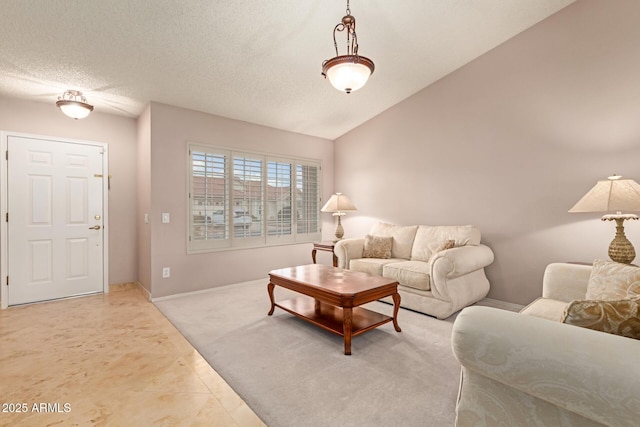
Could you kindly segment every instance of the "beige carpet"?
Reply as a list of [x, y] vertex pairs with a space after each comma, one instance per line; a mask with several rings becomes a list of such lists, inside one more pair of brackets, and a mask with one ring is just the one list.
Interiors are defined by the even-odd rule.
[[[454, 318], [442, 321], [401, 308], [398, 319], [402, 332], [398, 334], [390, 323], [354, 338], [351, 356], [344, 356], [342, 337], [324, 331], [277, 308], [273, 316], [267, 316], [269, 301], [266, 288], [266, 280], [217, 288], [206, 292], [159, 301], [154, 303], [269, 427], [332, 426], [452, 426], [455, 418], [455, 404], [459, 382], [460, 367], [451, 352], [450, 337]], [[390, 315], [392, 306], [375, 301], [366, 307]], [[293, 293], [276, 287], [276, 300], [288, 299]]]

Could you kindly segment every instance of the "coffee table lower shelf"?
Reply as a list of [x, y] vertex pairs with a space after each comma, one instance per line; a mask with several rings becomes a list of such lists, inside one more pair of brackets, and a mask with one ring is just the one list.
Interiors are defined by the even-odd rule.
[[[301, 296], [287, 300], [274, 303], [274, 305], [321, 328], [344, 337], [344, 310], [340, 307], [338, 307], [318, 301], [310, 297]], [[394, 318], [360, 307], [352, 307], [351, 332], [351, 336], [356, 336], [386, 323], [391, 322]]]

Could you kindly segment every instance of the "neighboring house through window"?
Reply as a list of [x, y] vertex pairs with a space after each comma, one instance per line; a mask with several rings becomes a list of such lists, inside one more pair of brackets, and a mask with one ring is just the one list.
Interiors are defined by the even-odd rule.
[[318, 241], [321, 233], [320, 209], [321, 162], [317, 160], [272, 156], [267, 154], [243, 152], [202, 145], [189, 144], [189, 226], [188, 251], [194, 252]]

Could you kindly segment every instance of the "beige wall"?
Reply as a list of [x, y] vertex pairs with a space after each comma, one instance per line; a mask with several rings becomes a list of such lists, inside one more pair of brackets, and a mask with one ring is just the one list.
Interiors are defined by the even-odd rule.
[[[487, 271], [492, 287], [488, 297], [524, 305], [541, 294], [541, 279], [545, 265], [557, 261], [591, 261], [595, 258], [607, 258], [607, 248], [616, 230], [613, 223], [599, 221], [599, 214], [570, 214], [566, 211], [598, 181], [614, 173], [640, 181], [640, 2], [633, 0], [610, 2], [594, 0], [575, 3], [338, 139], [335, 144], [335, 189], [348, 195], [360, 210], [344, 219], [347, 236], [363, 235], [377, 219], [402, 224], [476, 224], [482, 231], [484, 241], [495, 251], [496, 261]], [[640, 221], [626, 221], [626, 233], [640, 254]]]
[[[277, 268], [311, 262], [311, 244], [303, 244], [254, 249], [247, 249], [187, 255], [186, 251], [187, 243], [187, 142], [194, 142], [238, 149], [320, 159], [323, 167], [323, 191], [325, 198], [331, 194], [333, 179], [333, 141], [302, 135], [153, 102], [150, 108], [150, 131], [151, 170], [150, 213], [151, 245], [144, 250], [150, 251], [151, 291], [153, 297], [159, 297], [256, 279], [265, 278], [265, 286], [268, 271]], [[161, 224], [161, 215], [164, 211], [170, 213], [171, 220], [169, 224]], [[161, 276], [163, 267], [171, 267], [171, 277], [164, 280]], [[330, 216], [323, 231], [330, 236], [332, 229]], [[147, 256], [141, 253], [141, 260]]]
[[109, 197], [109, 283], [121, 283], [137, 280], [136, 228], [135, 219], [135, 211], [136, 189], [134, 183], [136, 179], [136, 123], [134, 119], [105, 114], [95, 111], [85, 119], [75, 121], [63, 115], [55, 105], [55, 97], [48, 104], [0, 97], [0, 129], [14, 132], [108, 143], [109, 147], [109, 172], [112, 176]]
[[150, 173], [151, 169], [151, 118], [150, 105], [147, 105], [144, 111], [138, 118], [137, 124], [138, 128], [137, 171], [137, 196], [136, 215], [138, 258], [138, 280], [149, 293], [151, 292], [151, 228], [149, 223], [145, 221], [145, 214], [148, 215], [151, 210], [151, 177]]

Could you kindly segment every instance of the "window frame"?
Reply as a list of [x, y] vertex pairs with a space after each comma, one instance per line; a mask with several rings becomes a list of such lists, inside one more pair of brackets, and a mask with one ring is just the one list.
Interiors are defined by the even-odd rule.
[[[187, 161], [187, 250], [188, 254], [197, 253], [223, 251], [315, 242], [321, 240], [322, 230], [322, 223], [320, 213], [322, 202], [322, 161], [317, 159], [233, 149], [199, 143], [187, 142]], [[224, 182], [226, 197], [224, 208], [225, 227], [226, 233], [222, 238], [207, 238], [208, 228], [205, 220], [205, 238], [196, 238], [194, 231], [197, 224], [194, 220], [195, 213], [194, 178], [194, 153], [202, 152], [214, 156], [224, 156], [225, 160]], [[261, 211], [258, 226], [254, 224], [252, 230], [255, 235], [249, 236], [245, 233], [239, 237], [234, 234], [233, 217], [237, 200], [234, 194], [234, 184], [236, 180], [234, 173], [234, 160], [238, 158], [260, 160], [261, 168]], [[289, 194], [291, 198], [291, 233], [270, 235], [267, 228], [269, 224], [269, 205], [279, 206], [282, 202], [276, 199], [274, 204], [270, 198], [269, 162], [290, 163], [290, 189]], [[315, 187], [317, 202], [317, 214], [318, 224], [316, 232], [298, 232], [297, 203], [295, 202], [298, 195], [298, 179], [296, 172], [299, 165], [317, 167], [317, 171]], [[260, 234], [255, 234], [259, 228]]]

